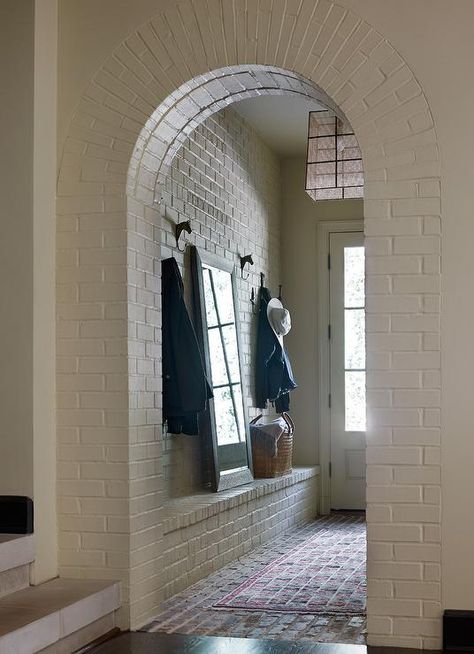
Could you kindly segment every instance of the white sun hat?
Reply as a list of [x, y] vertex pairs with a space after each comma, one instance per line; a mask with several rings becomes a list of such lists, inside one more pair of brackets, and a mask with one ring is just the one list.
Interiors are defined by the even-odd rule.
[[284, 308], [281, 302], [278, 298], [273, 298], [268, 302], [267, 309], [267, 318], [272, 329], [279, 341], [281, 346], [283, 347], [283, 337], [287, 335], [291, 328], [291, 317], [288, 309]]

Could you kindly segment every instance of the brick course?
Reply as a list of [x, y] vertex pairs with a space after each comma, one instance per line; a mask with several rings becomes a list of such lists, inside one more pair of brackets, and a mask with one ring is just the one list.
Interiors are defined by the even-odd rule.
[[[243, 382], [244, 394], [250, 419], [260, 412], [254, 405], [253, 383], [254, 377], [252, 368], [255, 330], [250, 300], [251, 288], [258, 289], [260, 272], [264, 273], [268, 286], [276, 290], [280, 281], [280, 169], [278, 158], [255, 131], [231, 108], [222, 110], [205, 121], [185, 142], [174, 159], [163, 188], [160, 208], [163, 218], [161, 240], [161, 257], [176, 256], [183, 274], [186, 288], [189, 293], [188, 267], [185, 263], [185, 255], [175, 248], [174, 223], [189, 219], [194, 232], [181, 240], [180, 247], [185, 243], [193, 244], [236, 264], [244, 378]], [[163, 442], [163, 460], [165, 483], [165, 494], [169, 497], [186, 495], [201, 489], [200, 440], [194, 437], [165, 434]], [[246, 280], [242, 279], [239, 272], [239, 254], [253, 254], [254, 265], [245, 274]]]
[[318, 495], [318, 467], [312, 468], [296, 468], [291, 476], [271, 480], [259, 480], [244, 488], [228, 491], [208, 499], [209, 505], [205, 506], [206, 498], [201, 494], [172, 500], [165, 505], [164, 544], [164, 559], [166, 571], [164, 594], [166, 599], [245, 554], [255, 547], [260, 545], [295, 526], [312, 520], [317, 515]]
[[[69, 575], [121, 577], [125, 583], [125, 617], [130, 599], [132, 625], [157, 612], [164, 580], [160, 571], [162, 532], [160, 517], [150, 524], [145, 520], [151, 506], [157, 517], [164, 502], [161, 438], [159, 339], [160, 310], [158, 270], [149, 263], [160, 256], [161, 215], [159, 201], [168, 168], [180, 146], [198, 124], [239, 97], [269, 93], [301, 94], [322, 99], [331, 107], [339, 106], [353, 126], [363, 152], [365, 175], [365, 230], [367, 250], [368, 384], [372, 389], [374, 372], [387, 391], [385, 407], [373, 406], [377, 396], [369, 397], [368, 465], [396, 472], [399, 467], [419, 469], [440, 467], [439, 442], [397, 441], [399, 429], [431, 428], [439, 435], [440, 415], [436, 395], [424, 393], [439, 384], [440, 344], [437, 319], [440, 309], [438, 244], [431, 237], [440, 235], [440, 162], [432, 116], [420, 86], [402, 58], [382, 36], [353, 13], [328, 1], [278, 4], [272, 8], [264, 0], [253, 3], [245, 14], [235, 0], [217, 0], [211, 4], [186, 0], [143, 26], [116, 50], [90, 83], [73, 119], [62, 157], [58, 191], [58, 438], [60, 445], [90, 446], [91, 429], [97, 432], [99, 462], [60, 460], [58, 492], [69, 512], [75, 499], [73, 521], [81, 517], [81, 500], [88, 496], [125, 498], [122, 532], [84, 533], [78, 522], [71, 532], [60, 529], [60, 548], [75, 550], [78, 558], [66, 567]], [[396, 580], [387, 568], [384, 579], [396, 599], [376, 600], [372, 592], [371, 564], [380, 563], [369, 558], [369, 644], [438, 648], [441, 602], [418, 596], [409, 600], [396, 598]], [[388, 542], [439, 542], [440, 482], [426, 483], [420, 474], [421, 502], [403, 505], [377, 499], [368, 504], [369, 545]], [[391, 371], [418, 374], [419, 386], [391, 386]], [[105, 555], [106, 567], [85, 561], [84, 550], [91, 544]], [[408, 569], [419, 570], [432, 583], [432, 573], [414, 549]], [[385, 487], [405, 485], [393, 474]], [[381, 324], [385, 334], [398, 337], [377, 342]], [[401, 613], [410, 620], [409, 634], [402, 624]], [[107, 514], [106, 529], [119, 527]], [[425, 316], [436, 318], [427, 331]]]

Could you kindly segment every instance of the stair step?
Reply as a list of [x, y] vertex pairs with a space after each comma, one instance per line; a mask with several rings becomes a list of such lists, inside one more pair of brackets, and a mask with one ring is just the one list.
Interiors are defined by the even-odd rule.
[[35, 546], [34, 535], [0, 534], [0, 572], [13, 569], [23, 565], [27, 565], [33, 561], [35, 557]]
[[[86, 644], [99, 635], [98, 630], [104, 633], [114, 626], [113, 613], [120, 607], [120, 588], [117, 582], [58, 578], [48, 582], [16, 592], [0, 599], [0, 654], [30, 654], [44, 650], [48, 652], [72, 651]], [[74, 641], [74, 646], [64, 650], [58, 646], [67, 638]], [[95, 630], [88, 633], [86, 628], [90, 625], [95, 625]], [[111, 616], [112, 620], [100, 622], [106, 616]], [[79, 634], [79, 638], [74, 639], [74, 634]]]
[[30, 579], [30, 563], [32, 563], [35, 557], [35, 543], [33, 535], [18, 535], [0, 534], [0, 598], [28, 587]]

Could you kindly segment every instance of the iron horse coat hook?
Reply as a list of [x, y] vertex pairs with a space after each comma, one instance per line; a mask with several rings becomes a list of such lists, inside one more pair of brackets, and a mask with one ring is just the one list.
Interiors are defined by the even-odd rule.
[[244, 269], [247, 264], [252, 265], [254, 264], [253, 260], [252, 255], [248, 254], [250, 255], [240, 256], [241, 277], [244, 279], [248, 279], [250, 275], [248, 274], [245, 278], [244, 275]]
[[184, 231], [191, 235], [192, 231], [191, 225], [189, 219], [188, 221], [184, 221], [177, 224], [176, 224], [175, 228], [176, 246], [177, 247], [179, 251], [184, 252], [184, 247], [182, 251], [179, 246], [179, 240], [182, 233]]

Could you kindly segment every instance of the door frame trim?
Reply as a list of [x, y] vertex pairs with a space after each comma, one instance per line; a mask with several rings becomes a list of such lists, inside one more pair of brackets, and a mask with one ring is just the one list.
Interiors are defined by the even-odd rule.
[[330, 449], [331, 419], [328, 401], [330, 390], [330, 344], [328, 336], [328, 327], [330, 323], [329, 298], [329, 273], [328, 262], [330, 233], [364, 231], [364, 224], [362, 219], [340, 221], [336, 220], [318, 222], [317, 229], [317, 240], [318, 316], [317, 324], [318, 334], [317, 340], [319, 392], [318, 396], [319, 414], [319, 451], [320, 475], [320, 489], [319, 508], [320, 514], [329, 514], [331, 507], [330, 482], [329, 466], [330, 462]]

